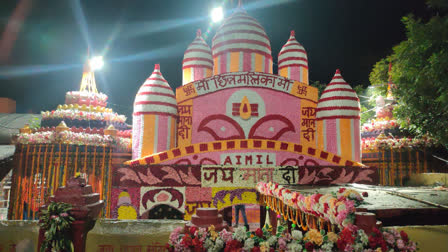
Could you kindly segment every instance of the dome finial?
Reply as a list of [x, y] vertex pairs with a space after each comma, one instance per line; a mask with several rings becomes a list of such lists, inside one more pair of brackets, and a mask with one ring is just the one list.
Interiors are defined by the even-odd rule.
[[154, 71], [160, 71], [160, 64], [155, 64]]
[[242, 0], [238, 0], [238, 7], [239, 9], [243, 8], [242, 4]]
[[196, 36], [199, 37], [200, 37], [202, 33], [201, 30], [202, 29], [197, 29]]
[[336, 74], [341, 74], [339, 69], [336, 69], [335, 75]]
[[293, 30], [290, 31], [290, 36], [295, 37], [295, 31]]

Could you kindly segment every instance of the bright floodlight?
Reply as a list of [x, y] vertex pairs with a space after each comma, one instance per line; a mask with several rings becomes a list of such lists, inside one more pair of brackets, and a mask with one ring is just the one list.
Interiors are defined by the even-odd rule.
[[224, 15], [222, 7], [217, 7], [213, 9], [212, 9], [211, 13], [211, 17], [212, 21], [216, 23], [217, 22], [221, 21], [223, 19]]
[[104, 65], [103, 57], [101, 56], [96, 56], [94, 57], [89, 60], [89, 64], [92, 70], [97, 70], [101, 69]]

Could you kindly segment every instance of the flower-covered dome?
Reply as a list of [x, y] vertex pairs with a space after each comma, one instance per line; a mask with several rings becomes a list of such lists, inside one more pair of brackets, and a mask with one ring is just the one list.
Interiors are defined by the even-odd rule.
[[229, 72], [239, 72], [244, 71], [272, 73], [272, 59], [270, 41], [264, 29], [257, 20], [249, 16], [240, 5], [235, 12], [228, 18], [224, 22], [217, 31], [212, 41], [212, 48], [214, 64], [214, 75]]
[[338, 68], [333, 78], [322, 93], [321, 97], [319, 100], [316, 111], [316, 116], [317, 120], [330, 119], [344, 118], [349, 119], [360, 119], [360, 106], [359, 99], [356, 93], [350, 86], [343, 78], [340, 73]]
[[140, 88], [136, 96], [134, 104], [134, 115], [145, 114], [155, 114], [159, 113], [166, 114], [177, 115], [177, 104], [175, 96], [173, 91], [167, 82], [162, 75], [159, 64], [156, 64], [153, 72], [149, 78], [147, 78], [143, 85]]
[[212, 75], [213, 68], [213, 64], [212, 53], [210, 48], [204, 40], [201, 35], [201, 30], [197, 30], [196, 37], [192, 43], [188, 47], [184, 54], [183, 64], [182, 68], [183, 72], [183, 85], [187, 84], [194, 81], [209, 77]]
[[278, 56], [278, 67], [279, 75], [290, 79], [299, 81], [303, 83], [308, 84], [308, 65], [307, 54], [303, 46], [296, 40], [294, 31], [291, 31], [290, 36], [286, 44], [282, 48]]

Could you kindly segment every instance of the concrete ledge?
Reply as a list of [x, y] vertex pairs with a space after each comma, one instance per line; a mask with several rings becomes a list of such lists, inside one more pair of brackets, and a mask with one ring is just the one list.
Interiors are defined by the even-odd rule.
[[448, 251], [448, 225], [440, 225], [438, 226], [405, 226], [407, 227], [400, 226], [394, 227], [399, 230], [403, 230], [409, 235], [409, 239], [418, 243], [417, 247], [419, 248], [419, 251]]
[[88, 233], [87, 244], [87, 251], [165, 251], [165, 245], [169, 239], [169, 234], [177, 227], [183, 227], [186, 222], [179, 220], [120, 220], [100, 219], [96, 224], [92, 231]]
[[179, 220], [123, 220], [105, 219], [97, 220], [95, 227], [90, 231], [88, 235], [94, 234], [96, 235], [100, 234], [109, 235], [145, 235], [149, 234], [153, 235], [158, 233], [169, 232], [180, 226], [184, 226], [187, 221]]
[[12, 221], [0, 221], [0, 251], [16, 251], [33, 252], [38, 251], [37, 247], [39, 226], [37, 221], [21, 221], [16, 220]]
[[409, 187], [410, 186], [426, 186], [443, 185], [447, 186], [448, 184], [448, 173], [422, 173], [418, 174], [411, 174], [411, 176], [408, 182]]
[[[121, 220], [101, 219], [96, 222], [95, 227], [88, 233], [87, 244], [87, 251], [164, 251], [165, 244], [168, 243], [169, 235], [176, 227], [183, 227], [186, 222], [178, 220]], [[0, 251], [10, 251], [33, 252], [38, 251], [37, 247], [39, 226], [37, 221], [0, 221]]]

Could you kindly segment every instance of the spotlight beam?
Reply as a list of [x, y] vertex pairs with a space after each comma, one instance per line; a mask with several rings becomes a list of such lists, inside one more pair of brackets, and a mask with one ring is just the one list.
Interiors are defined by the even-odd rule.
[[63, 64], [61, 65], [33, 65], [29, 66], [7, 67], [0, 67], [0, 79], [8, 79], [14, 77], [22, 77], [32, 75], [48, 73], [52, 72], [61, 71], [78, 68], [82, 68], [83, 65], [79, 64]]
[[82, 35], [88, 47], [89, 48], [93, 48], [92, 45], [90, 38], [87, 24], [85, 16], [82, 7], [80, 3], [80, 0], [70, 0], [73, 12], [76, 22], [77, 22]]
[[184, 51], [185, 44], [183, 43], [177, 43], [175, 44], [167, 47], [159, 48], [154, 50], [142, 52], [111, 59], [107, 61], [110, 62], [115, 62], [120, 63], [124, 62], [141, 61], [166, 58], [173, 57], [177, 56]]

